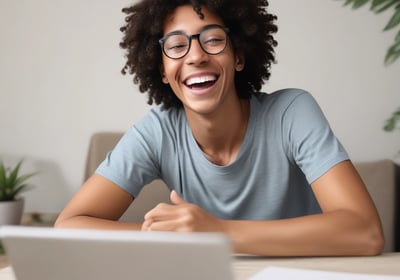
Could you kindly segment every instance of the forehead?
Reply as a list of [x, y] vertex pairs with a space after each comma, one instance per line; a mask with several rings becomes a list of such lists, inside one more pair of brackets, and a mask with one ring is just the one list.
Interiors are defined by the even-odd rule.
[[178, 6], [170, 15], [168, 15], [164, 23], [164, 34], [179, 30], [189, 34], [196, 33], [200, 31], [204, 26], [212, 24], [224, 25], [222, 19], [217, 15], [209, 11], [206, 7], [202, 6], [201, 11], [205, 17], [202, 19], [200, 19], [199, 15], [194, 11], [193, 6], [189, 5]]

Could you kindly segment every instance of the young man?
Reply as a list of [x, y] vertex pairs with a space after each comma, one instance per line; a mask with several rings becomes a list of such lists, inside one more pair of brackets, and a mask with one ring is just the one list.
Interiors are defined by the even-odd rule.
[[[163, 105], [153, 109], [140, 121], [131, 127], [90, 179], [86, 182], [58, 218], [56, 226], [65, 227], [128, 229], [159, 231], [209, 231], [226, 233], [232, 241], [236, 252], [280, 256], [371, 255], [379, 254], [383, 247], [383, 235], [377, 211], [365, 187], [342, 146], [334, 135], [320, 109], [309, 93], [296, 89], [287, 89], [269, 94], [259, 92], [264, 80], [269, 79], [269, 70], [274, 58], [273, 48], [277, 45], [273, 35], [277, 30], [275, 23], [276, 17], [266, 11], [267, 1], [182, 1], [144, 0], [124, 10], [128, 14], [125, 26], [121, 29], [125, 34], [121, 46], [127, 50], [127, 61], [124, 70], [132, 74], [141, 91], [149, 93], [149, 103]], [[171, 191], [171, 204], [160, 204], [145, 215], [143, 224], [123, 223], [117, 221], [140, 191], [142, 187], [157, 178], [163, 179]]]

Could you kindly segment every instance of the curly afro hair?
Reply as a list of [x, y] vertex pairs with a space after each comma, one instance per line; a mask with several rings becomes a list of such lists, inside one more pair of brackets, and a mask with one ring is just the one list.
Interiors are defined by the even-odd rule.
[[277, 17], [267, 12], [268, 0], [167, 0], [141, 0], [141, 2], [121, 10], [126, 14], [125, 19], [126, 23], [121, 29], [123, 36], [120, 47], [126, 51], [126, 63], [122, 70], [123, 74], [130, 73], [133, 77], [133, 82], [139, 85], [139, 90], [143, 93], [148, 92], [148, 104], [162, 104], [165, 109], [172, 108], [181, 108], [182, 104], [170, 87], [162, 82], [160, 70], [162, 63], [162, 52], [158, 41], [163, 35], [163, 28], [166, 18], [179, 6], [191, 4], [200, 18], [204, 17], [201, 11], [201, 7], [205, 7], [210, 11], [218, 15], [229, 29], [229, 37], [236, 52], [243, 55], [246, 63], [243, 71], [235, 73], [235, 84], [239, 98], [248, 98], [253, 94], [259, 92], [265, 80], [269, 80], [271, 64], [275, 62], [274, 48], [278, 44], [272, 35], [278, 31], [275, 22]]

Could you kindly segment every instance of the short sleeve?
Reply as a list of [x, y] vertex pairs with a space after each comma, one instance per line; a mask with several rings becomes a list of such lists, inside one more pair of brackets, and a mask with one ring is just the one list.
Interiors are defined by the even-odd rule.
[[160, 149], [161, 133], [159, 129], [160, 125], [151, 113], [129, 129], [124, 135], [112, 151], [108, 153], [105, 159], [96, 170], [96, 173], [108, 179], [121, 187], [130, 193], [134, 198], [138, 195], [144, 185], [149, 183], [159, 177], [159, 165], [157, 160], [158, 156], [157, 154]]
[[289, 159], [300, 167], [310, 184], [325, 173], [336, 164], [349, 158], [347, 153], [342, 145], [333, 132], [327, 120], [319, 106], [313, 97], [308, 93], [304, 91], [295, 97], [289, 105], [283, 117], [283, 137], [287, 137], [288, 140], [286, 149]]

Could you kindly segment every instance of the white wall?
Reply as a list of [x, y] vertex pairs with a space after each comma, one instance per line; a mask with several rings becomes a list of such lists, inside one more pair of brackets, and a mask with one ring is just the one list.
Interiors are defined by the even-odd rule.
[[[131, 1], [88, 0], [82, 1], [40, 0], [0, 1], [0, 157], [9, 163], [25, 157], [24, 171], [41, 171], [32, 181], [37, 187], [24, 195], [27, 200], [26, 211], [59, 211], [81, 184], [89, 138], [92, 133], [99, 131], [123, 131], [145, 114], [149, 107], [146, 103], [146, 97], [138, 93], [137, 87], [132, 84], [130, 76], [123, 76], [119, 73], [124, 63], [123, 54], [118, 45], [121, 35], [118, 28], [123, 24], [123, 15], [119, 10]], [[393, 41], [395, 32], [381, 32], [391, 13], [376, 16], [366, 9], [355, 11], [342, 7], [341, 2], [332, 0], [272, 0], [269, 8], [279, 16], [279, 46], [276, 51], [278, 63], [273, 66], [271, 79], [263, 89], [269, 92], [282, 87], [300, 87], [309, 90], [317, 99], [338, 136], [346, 147], [354, 161], [394, 158], [395, 153], [400, 149], [399, 133], [387, 133], [382, 130], [383, 121], [400, 105], [400, 62], [389, 67], [383, 67], [383, 60], [386, 50]]]

